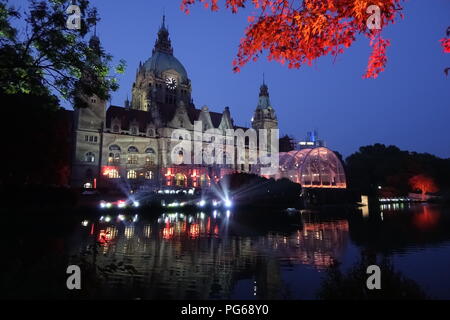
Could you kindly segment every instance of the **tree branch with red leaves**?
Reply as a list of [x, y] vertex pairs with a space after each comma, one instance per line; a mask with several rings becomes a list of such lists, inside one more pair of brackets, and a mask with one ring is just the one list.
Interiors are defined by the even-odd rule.
[[[303, 64], [311, 65], [317, 58], [328, 55], [336, 56], [352, 45], [358, 35], [363, 35], [369, 38], [372, 51], [364, 78], [376, 78], [384, 69], [387, 63], [386, 49], [390, 42], [382, 38], [381, 31], [388, 25], [394, 23], [397, 18], [401, 17], [401, 0], [222, 0], [226, 8], [235, 13], [240, 9], [245, 8], [246, 4], [251, 3], [255, 11], [248, 19], [249, 24], [245, 31], [245, 36], [240, 43], [237, 56], [233, 62], [234, 71], [239, 72], [241, 68], [250, 61], [256, 61], [261, 55], [265, 51], [269, 60], [274, 60], [283, 64], [287, 63], [289, 68], [300, 68]], [[189, 14], [189, 7], [197, 2], [214, 11], [219, 10], [219, 0], [182, 0], [181, 9]], [[379, 7], [379, 29], [368, 28], [368, 20], [372, 15], [368, 9], [372, 4]]]
[[[450, 27], [448, 27], [446, 31], [446, 38], [444, 38], [440, 40], [442, 47], [444, 51], [444, 53], [450, 53]], [[447, 77], [450, 71], [450, 67], [447, 67], [444, 71]]]

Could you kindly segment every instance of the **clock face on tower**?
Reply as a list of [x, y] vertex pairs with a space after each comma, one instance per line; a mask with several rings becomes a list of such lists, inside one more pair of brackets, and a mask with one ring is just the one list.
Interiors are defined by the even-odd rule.
[[167, 79], [166, 77], [166, 84], [169, 89], [174, 90], [176, 88], [177, 84], [177, 83], [176, 79], [172, 77], [168, 77]]

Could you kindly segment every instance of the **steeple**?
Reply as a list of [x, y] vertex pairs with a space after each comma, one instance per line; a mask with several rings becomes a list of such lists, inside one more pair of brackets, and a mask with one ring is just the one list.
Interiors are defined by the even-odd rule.
[[158, 32], [158, 38], [157, 38], [153, 52], [157, 51], [173, 55], [173, 50], [169, 36], [169, 32], [165, 24], [165, 14], [164, 14], [162, 19], [162, 23], [160, 28]]
[[265, 78], [263, 74], [263, 82], [260, 88], [259, 96], [258, 100], [258, 104], [254, 113], [254, 117], [252, 119], [252, 127], [255, 129], [271, 129], [278, 128], [278, 123], [275, 111], [272, 106], [270, 101], [268, 87], [265, 82]]
[[264, 74], [263, 77], [263, 83], [260, 87], [259, 98], [257, 109], [265, 109], [271, 106], [269, 95], [268, 87], [265, 83]]

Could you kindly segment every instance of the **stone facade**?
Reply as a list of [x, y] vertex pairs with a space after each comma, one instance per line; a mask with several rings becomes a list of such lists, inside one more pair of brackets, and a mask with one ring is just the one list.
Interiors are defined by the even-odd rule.
[[[210, 111], [206, 105], [197, 110], [191, 98], [191, 82], [183, 65], [174, 57], [168, 30], [163, 19], [151, 57], [145, 63], [140, 63], [132, 90], [132, 101], [126, 100], [124, 106], [107, 106], [106, 102], [94, 97], [86, 98], [89, 108], [75, 110], [74, 136], [75, 146], [72, 170], [72, 185], [76, 187], [112, 187], [124, 183], [138, 187], [146, 186], [151, 187], [168, 186], [195, 187], [206, 186], [219, 179], [225, 174], [237, 171], [250, 172], [253, 167], [249, 164], [248, 151], [258, 152], [258, 146], [245, 145], [246, 152], [243, 159], [235, 159], [234, 164], [173, 164], [170, 156], [175, 144], [171, 136], [175, 129], [187, 129], [188, 139], [196, 140], [197, 132], [194, 128], [195, 121], [202, 121], [202, 131], [214, 129], [223, 134], [229, 129], [248, 129], [235, 126], [229, 108], [225, 107], [222, 113]], [[252, 129], [277, 129], [278, 124], [275, 112], [270, 103], [267, 84], [263, 83], [260, 90], [259, 101], [252, 122]], [[239, 153], [234, 144], [234, 157]], [[204, 147], [209, 143], [201, 141]]]

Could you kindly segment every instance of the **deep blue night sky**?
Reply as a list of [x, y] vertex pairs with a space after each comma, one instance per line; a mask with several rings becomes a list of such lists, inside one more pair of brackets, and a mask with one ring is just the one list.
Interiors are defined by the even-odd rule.
[[[184, 65], [192, 82], [194, 102], [198, 108], [205, 104], [215, 111], [222, 111], [225, 106], [230, 106], [235, 123], [248, 126], [257, 101], [263, 71], [266, 75], [272, 103], [277, 113], [281, 132], [303, 138], [308, 130], [317, 129], [329, 147], [347, 156], [357, 150], [359, 146], [376, 143], [393, 144], [407, 150], [432, 153], [442, 157], [450, 157], [450, 77], [446, 78], [442, 70], [450, 65], [450, 54], [444, 54], [438, 40], [444, 37], [446, 28], [450, 25], [450, 0], [409, 0], [404, 5], [404, 19], [384, 30], [384, 37], [391, 40], [391, 45], [388, 49], [388, 69], [375, 80], [362, 79], [370, 52], [367, 39], [362, 38], [334, 62], [332, 57], [325, 57], [317, 61], [314, 66], [291, 69], [263, 58], [242, 68], [241, 73], [233, 74], [231, 63], [237, 51], [237, 46], [247, 24], [247, 17], [250, 11], [242, 11], [236, 15], [224, 10], [214, 13], [198, 5], [191, 8], [191, 14], [187, 15], [180, 11], [181, 0], [141, 0], [119, 1], [91, 0], [92, 5], [97, 6], [102, 20], [97, 29], [105, 49], [117, 59], [124, 58], [127, 62], [127, 72], [120, 77], [120, 90], [113, 94], [112, 104], [121, 105], [131, 90], [137, 65], [150, 57], [164, 8], [166, 15], [175, 55]], [[11, 1], [23, 6], [27, 1]]]

